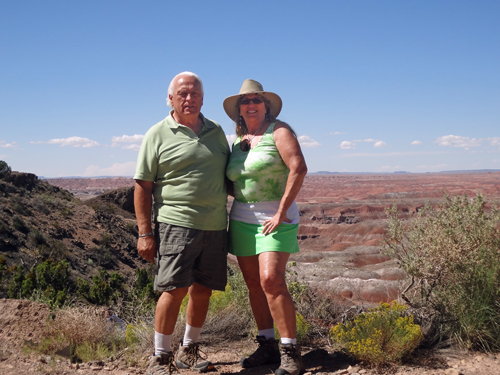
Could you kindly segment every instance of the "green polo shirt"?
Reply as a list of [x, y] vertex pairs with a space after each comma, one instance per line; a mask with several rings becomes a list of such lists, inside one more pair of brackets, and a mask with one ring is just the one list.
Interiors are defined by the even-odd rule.
[[228, 144], [224, 133], [220, 125], [215, 122], [200, 116], [204, 124], [198, 136], [190, 128], [176, 122], [173, 118], [171, 112], [169, 116], [152, 127], [145, 135], [139, 152], [137, 166], [134, 179], [154, 182], [154, 212], [157, 221], [190, 228], [204, 230], [221, 230], [226, 229], [227, 212], [226, 207], [227, 195], [225, 181], [225, 170], [230, 153]]

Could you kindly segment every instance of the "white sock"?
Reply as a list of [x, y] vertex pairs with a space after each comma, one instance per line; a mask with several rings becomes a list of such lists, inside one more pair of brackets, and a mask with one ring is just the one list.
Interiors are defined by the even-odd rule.
[[161, 353], [166, 353], [171, 352], [171, 343], [172, 335], [165, 335], [155, 331], [155, 355], [159, 355]]
[[191, 342], [197, 343], [202, 329], [202, 327], [198, 328], [199, 327], [193, 327], [187, 324], [186, 325], [185, 334], [183, 340], [183, 346], [187, 346]]
[[281, 344], [284, 345], [289, 345], [291, 344], [296, 345], [296, 338], [283, 338], [282, 336], [281, 340]]
[[258, 333], [259, 336], [263, 336], [267, 339], [266, 340], [271, 338], [275, 339], [275, 333], [274, 328], [268, 328], [270, 329], [259, 330]]

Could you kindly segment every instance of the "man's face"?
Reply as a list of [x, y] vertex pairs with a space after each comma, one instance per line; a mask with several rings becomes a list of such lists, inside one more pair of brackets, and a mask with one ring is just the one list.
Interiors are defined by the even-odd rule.
[[180, 76], [175, 83], [173, 93], [173, 95], [169, 95], [169, 98], [173, 104], [174, 112], [180, 116], [188, 116], [193, 115], [198, 116], [201, 110], [203, 103], [203, 97], [200, 85], [197, 79], [192, 76]]

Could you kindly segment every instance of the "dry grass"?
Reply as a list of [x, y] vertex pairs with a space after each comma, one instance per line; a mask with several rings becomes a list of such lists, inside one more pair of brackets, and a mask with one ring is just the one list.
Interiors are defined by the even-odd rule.
[[58, 334], [64, 337], [73, 345], [80, 345], [84, 343], [89, 343], [93, 344], [109, 342], [110, 332], [107, 328], [106, 317], [106, 313], [104, 309], [89, 306], [83, 307], [74, 307], [58, 310], [54, 315], [53, 319], [48, 326], [48, 335], [51, 336]]

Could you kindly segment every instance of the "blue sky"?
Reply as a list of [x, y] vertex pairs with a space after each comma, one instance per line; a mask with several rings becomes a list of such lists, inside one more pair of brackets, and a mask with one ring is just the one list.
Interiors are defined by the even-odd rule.
[[280, 118], [296, 129], [310, 171], [355, 172], [429, 172], [471, 169], [500, 169], [500, 1], [425, 0], [421, 1], [259, 1], [25, 1], [0, 2], [0, 155], [13, 169], [47, 177], [133, 175], [140, 138], [153, 125], [169, 114], [165, 101], [169, 82], [177, 73], [188, 70], [197, 73], [203, 80], [205, 92], [203, 114], [220, 123], [229, 138], [234, 132], [234, 125], [222, 109], [223, 98], [238, 93], [244, 78], [259, 80], [265, 89], [280, 94], [284, 104]]

